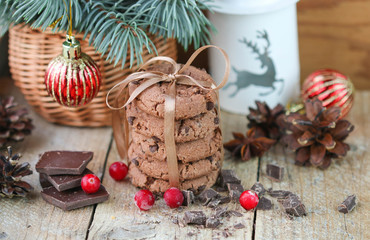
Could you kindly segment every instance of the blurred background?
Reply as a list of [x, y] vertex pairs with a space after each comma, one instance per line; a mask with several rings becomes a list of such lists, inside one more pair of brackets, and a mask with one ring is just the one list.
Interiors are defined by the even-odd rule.
[[[325, 68], [332, 68], [340, 71], [349, 76], [357, 89], [370, 89], [370, 0], [301, 0], [298, 4], [298, 25], [300, 54], [301, 76], [301, 82], [310, 73], [318, 69]], [[0, 76], [5, 76], [9, 75], [7, 63], [7, 36], [0, 41]], [[208, 63], [206, 53], [199, 57], [194, 65], [208, 69]], [[179, 62], [185, 62], [194, 49], [184, 52], [179, 46]]]

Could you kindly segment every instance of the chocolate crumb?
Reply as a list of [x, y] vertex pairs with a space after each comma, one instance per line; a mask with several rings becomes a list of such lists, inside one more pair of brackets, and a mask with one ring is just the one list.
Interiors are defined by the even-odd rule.
[[241, 229], [245, 228], [245, 225], [244, 225], [240, 223], [237, 224], [233, 226], [235, 227], [233, 228], [237, 229]]
[[243, 215], [243, 214], [237, 211], [233, 210], [229, 210], [228, 213], [230, 216], [242, 217]]
[[306, 215], [306, 211], [305, 207], [301, 202], [298, 196], [294, 194], [291, 194], [286, 197], [282, 203], [283, 206], [287, 214], [298, 217]]
[[220, 220], [217, 218], [213, 216], [211, 217], [206, 220], [206, 225], [205, 223], [206, 228], [215, 228], [221, 224]]
[[194, 202], [195, 196], [194, 198], [194, 193], [192, 191], [184, 190], [182, 191], [184, 198], [184, 200], [182, 205], [185, 206], [189, 206], [193, 204]]
[[259, 197], [262, 196], [263, 196], [266, 191], [264, 187], [260, 182], [256, 182], [251, 188], [251, 190], [255, 191]]
[[150, 152], [154, 153], [155, 152], [158, 150], [158, 145], [150, 145], [149, 148]]
[[274, 164], [267, 164], [266, 169], [267, 178], [268, 176], [271, 180], [280, 182], [283, 178], [284, 174], [284, 168]]
[[233, 235], [231, 233], [227, 231], [223, 231], [222, 233], [225, 238], [227, 238]]
[[259, 200], [257, 207], [258, 210], [271, 210], [272, 208], [272, 204], [271, 200], [268, 199], [264, 197], [261, 197]]
[[173, 218], [175, 219], [172, 219], [172, 222], [175, 224], [179, 224], [179, 222], [177, 218]]
[[131, 116], [130, 115], [127, 119], [128, 123], [131, 125], [133, 125], [133, 121], [135, 120], [135, 117]]
[[193, 232], [189, 232], [188, 231], [187, 236], [191, 236], [190, 237], [195, 235], [197, 234]]
[[214, 103], [212, 102], [207, 102], [206, 105], [206, 109], [209, 111], [213, 109], [214, 109]]
[[186, 224], [204, 225], [205, 225], [206, 221], [206, 216], [203, 211], [188, 211], [186, 212], [185, 213], [184, 220]]
[[356, 202], [356, 195], [349, 195], [338, 207], [338, 211], [345, 214], [348, 213], [354, 209], [357, 203]]

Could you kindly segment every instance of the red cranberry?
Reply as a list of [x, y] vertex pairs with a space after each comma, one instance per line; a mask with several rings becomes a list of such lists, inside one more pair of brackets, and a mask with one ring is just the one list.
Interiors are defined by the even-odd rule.
[[184, 201], [184, 197], [181, 191], [178, 189], [174, 187], [173, 187], [169, 189], [164, 193], [164, 199], [167, 205], [171, 208], [177, 208], [182, 205], [183, 201]]
[[98, 191], [100, 187], [100, 179], [96, 176], [93, 174], [86, 174], [81, 180], [81, 186], [84, 192], [88, 194], [94, 193]]
[[115, 162], [111, 164], [109, 168], [109, 173], [111, 177], [117, 181], [124, 179], [126, 177], [128, 170], [128, 168], [126, 164], [122, 162]]
[[249, 210], [254, 209], [257, 205], [259, 201], [259, 197], [258, 196], [254, 191], [248, 190], [246, 191], [244, 191], [240, 196], [239, 201], [241, 205], [244, 209]]
[[152, 193], [148, 190], [141, 190], [136, 193], [134, 198], [136, 206], [141, 210], [147, 211], [148, 210], [154, 205], [155, 199]]

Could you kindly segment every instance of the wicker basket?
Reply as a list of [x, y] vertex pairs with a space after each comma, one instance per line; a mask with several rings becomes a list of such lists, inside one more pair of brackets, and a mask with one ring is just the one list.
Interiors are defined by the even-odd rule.
[[[18, 25], [10, 29], [9, 34], [9, 59], [10, 71], [17, 87], [19, 87], [29, 104], [41, 115], [47, 120], [54, 123], [73, 126], [96, 127], [111, 125], [111, 110], [106, 106], [105, 101], [107, 92], [118, 82], [137, 69], [136, 62], [131, 70], [127, 61], [123, 70], [120, 63], [116, 66], [104, 60], [105, 56], [101, 58], [99, 53], [95, 52], [94, 48], [88, 45], [88, 39], [82, 40], [83, 35], [78, 33], [75, 37], [81, 42], [82, 51], [91, 56], [96, 62], [100, 68], [102, 75], [102, 84], [99, 93], [95, 99], [88, 105], [76, 108], [69, 108], [61, 106], [50, 97], [48, 95], [44, 85], [44, 74], [49, 62], [62, 51], [62, 42], [65, 41], [65, 33], [57, 33], [55, 34], [50, 31], [41, 32], [40, 30], [33, 30], [27, 26]], [[177, 59], [176, 40], [165, 40], [162, 38], [151, 38], [157, 49], [159, 55], [164, 55]], [[148, 54], [145, 48], [142, 60], [146, 61], [153, 56]], [[110, 95], [111, 102], [114, 94]]]

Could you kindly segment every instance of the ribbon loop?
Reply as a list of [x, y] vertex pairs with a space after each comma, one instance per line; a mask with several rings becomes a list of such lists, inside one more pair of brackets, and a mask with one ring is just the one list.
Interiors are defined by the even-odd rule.
[[[144, 91], [159, 82], [169, 82], [165, 98], [164, 125], [164, 133], [165, 137], [164, 141], [167, 158], [167, 162], [170, 186], [179, 188], [180, 186], [177, 156], [175, 138], [175, 124], [176, 102], [176, 85], [179, 84], [191, 86], [196, 86], [202, 89], [210, 91], [216, 91], [226, 84], [230, 69], [230, 64], [228, 56], [224, 50], [214, 45], [208, 45], [200, 48], [194, 52], [186, 63], [182, 68], [171, 58], [163, 56], [154, 57], [149, 60], [140, 67], [139, 72], [133, 73], [110, 89], [106, 97], [106, 103], [109, 108], [113, 110], [122, 110], [122, 116], [118, 111], [114, 111], [112, 117], [112, 124], [114, 136], [119, 154], [122, 160], [128, 159], [129, 135], [129, 131], [125, 108]], [[222, 54], [226, 63], [226, 69], [223, 79], [219, 85], [207, 81], [197, 80], [190, 76], [182, 74], [191, 64], [202, 51], [211, 47], [218, 49]], [[168, 74], [158, 71], [147, 70], [147, 67], [158, 61], [163, 61], [169, 63], [172, 67], [172, 72]], [[128, 88], [129, 83], [134, 81], [140, 81], [140, 85], [129, 95]], [[118, 90], [112, 107], [109, 102], [109, 95], [116, 89]], [[218, 103], [218, 93], [216, 92], [217, 100]], [[120, 105], [120, 100], [124, 102]]]

